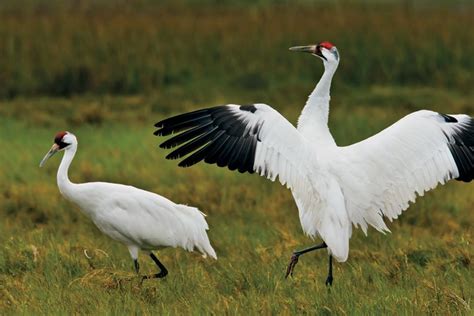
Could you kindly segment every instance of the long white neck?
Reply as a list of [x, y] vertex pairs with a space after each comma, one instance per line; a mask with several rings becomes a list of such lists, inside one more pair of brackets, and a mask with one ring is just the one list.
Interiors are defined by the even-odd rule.
[[337, 68], [337, 65], [325, 64], [325, 70], [320, 80], [313, 91], [310, 95], [306, 103], [298, 120], [298, 130], [309, 140], [321, 146], [335, 146], [336, 144], [329, 130], [328, 125], [330, 90], [332, 78]]
[[69, 180], [68, 174], [68, 170], [77, 150], [77, 144], [72, 144], [74, 145], [69, 146], [65, 151], [58, 170], [57, 175], [57, 183], [60, 191], [63, 196], [71, 200], [72, 194], [76, 185]]

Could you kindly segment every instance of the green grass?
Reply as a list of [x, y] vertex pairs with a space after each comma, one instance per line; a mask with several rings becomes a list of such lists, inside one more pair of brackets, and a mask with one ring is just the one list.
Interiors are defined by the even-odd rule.
[[[473, 185], [454, 182], [427, 194], [390, 226], [393, 234], [383, 235], [371, 230], [367, 238], [357, 230], [351, 240], [351, 252], [347, 263], [335, 265], [335, 284], [329, 291], [324, 285], [327, 268], [327, 252], [302, 256], [292, 279], [285, 280], [283, 276], [292, 251], [313, 244], [303, 234], [299, 225], [297, 211], [289, 191], [256, 175], [241, 175], [208, 165], [200, 165], [187, 169], [176, 168], [176, 162], [164, 160], [165, 152], [157, 148], [159, 140], [152, 135], [154, 122], [167, 115], [196, 107], [185, 104], [159, 110], [153, 106], [158, 97], [78, 97], [71, 99], [21, 99], [0, 102], [0, 177], [2, 181], [0, 196], [0, 314], [22, 313], [161, 314], [245, 314], [270, 313], [295, 314], [468, 314], [472, 312], [473, 285], [472, 262]], [[55, 174], [61, 156], [53, 157], [42, 170], [37, 165], [50, 146], [55, 132], [64, 128], [78, 135], [79, 149], [69, 175], [76, 182], [99, 180], [126, 183], [162, 194], [178, 202], [197, 206], [208, 214], [209, 235], [219, 257], [217, 261], [203, 259], [197, 254], [174, 249], [166, 249], [156, 253], [170, 271], [168, 278], [140, 283], [133, 273], [133, 265], [126, 248], [102, 235], [88, 219], [60, 196], [55, 181]], [[430, 108], [452, 112], [471, 112], [472, 95], [462, 95], [444, 90], [374, 87], [366, 90], [334, 91], [330, 123], [338, 142], [342, 144], [359, 140], [378, 131], [407, 113], [431, 103]], [[285, 107], [277, 107], [294, 122], [301, 107], [302, 99]], [[145, 253], [140, 256], [142, 271], [153, 272], [156, 268]], [[208, 100], [210, 106], [220, 100]], [[84, 250], [93, 258], [87, 260]]]

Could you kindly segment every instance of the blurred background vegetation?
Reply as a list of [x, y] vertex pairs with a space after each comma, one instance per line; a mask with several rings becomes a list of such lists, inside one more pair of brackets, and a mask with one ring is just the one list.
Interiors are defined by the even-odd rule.
[[[312, 243], [301, 232], [296, 208], [288, 190], [253, 175], [239, 175], [204, 164], [185, 170], [164, 159], [165, 152], [156, 148], [159, 140], [152, 136], [153, 124], [167, 115], [223, 103], [268, 102], [294, 123], [306, 99], [322, 73], [322, 64], [316, 57], [288, 52], [289, 46], [311, 44], [326, 40], [336, 43], [342, 58], [333, 82], [330, 127], [339, 145], [349, 144], [376, 133], [409, 112], [425, 108], [443, 112], [474, 114], [474, 3], [470, 1], [375, 1], [191, 0], [163, 1], [141, 0], [5, 0], [0, 2], [0, 314], [21, 313], [68, 313], [263, 314], [470, 314], [474, 290], [472, 232], [474, 202], [473, 185], [453, 182], [426, 195], [390, 226], [394, 234], [383, 235], [370, 231], [367, 238], [359, 231], [354, 231], [348, 263], [335, 265], [335, 285], [329, 293], [323, 285], [328, 257], [321, 253], [302, 258], [292, 281], [282, 279], [291, 251]], [[60, 197], [55, 181], [59, 155], [41, 170], [37, 166], [58, 130], [69, 130], [79, 136], [79, 151], [70, 173], [74, 182], [103, 180], [130, 184], [165, 195], [178, 202], [197, 206], [209, 215], [210, 237], [220, 259], [216, 262], [201, 260], [198, 255], [172, 249], [159, 251], [159, 258], [169, 267], [170, 275], [164, 280], [140, 285], [129, 281], [134, 275], [127, 249], [103, 236], [77, 209]], [[146, 256], [141, 257], [144, 272], [155, 268]], [[87, 248], [94, 259], [86, 259], [83, 250]]]
[[277, 89], [314, 80], [315, 71], [307, 58], [290, 54], [288, 47], [327, 40], [335, 42], [341, 52], [342, 60], [335, 84], [347, 86], [398, 85], [442, 87], [469, 92], [474, 84], [474, 58], [473, 6], [471, 1], [245, 1], [155, 1], [69, 0], [63, 1], [19, 0], [0, 2], [0, 97], [9, 98], [20, 96], [68, 96], [82, 94], [140, 94], [179, 89], [187, 96], [198, 98], [219, 93], [235, 95], [248, 94], [255, 90], [268, 94]]

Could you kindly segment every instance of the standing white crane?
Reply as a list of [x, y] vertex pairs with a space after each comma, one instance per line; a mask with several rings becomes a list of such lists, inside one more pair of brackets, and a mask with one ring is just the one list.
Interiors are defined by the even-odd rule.
[[328, 128], [328, 121], [331, 81], [341, 58], [336, 47], [327, 41], [316, 45], [292, 47], [292, 51], [309, 53], [320, 58], [324, 65], [324, 74], [309, 97], [301, 114], [296, 128], [274, 109], [265, 104], [239, 105], [232, 104], [203, 109], [162, 120], [155, 125], [158, 129], [154, 135], [163, 136], [181, 132], [159, 145], [163, 148], [179, 147], [168, 155], [167, 159], [176, 159], [191, 154], [178, 164], [182, 167], [187, 167], [202, 161], [242, 172], [255, 172], [274, 181], [278, 175], [280, 183], [290, 188], [296, 202], [303, 231], [311, 238], [321, 237], [322, 244], [303, 250], [294, 252], [285, 276], [291, 275], [300, 255], [317, 249], [328, 248], [329, 256], [329, 272], [325, 285], [332, 285], [332, 257], [341, 262], [347, 261], [353, 225], [358, 226], [366, 233], [369, 224], [380, 232], [389, 231], [382, 217], [394, 220], [415, 201], [416, 196], [452, 179], [468, 182], [474, 178], [474, 119], [466, 115], [447, 115], [425, 110], [414, 112], [371, 138], [347, 147], [338, 147]]
[[191, 252], [195, 247], [202, 253], [203, 257], [209, 256], [217, 260], [216, 254], [210, 243], [207, 234], [208, 227], [204, 214], [196, 208], [175, 203], [157, 194], [126, 185], [102, 182], [95, 182], [76, 184], [71, 182], [68, 177], [68, 170], [76, 152], [78, 143], [76, 137], [70, 132], [59, 132], [56, 136], [52, 147], [40, 163], [40, 168], [51, 156], [60, 151], [64, 151], [64, 155], [60, 164], [57, 175], [57, 184], [62, 195], [68, 200], [75, 204], [92, 220], [102, 233], [126, 245], [134, 262], [134, 267], [138, 275], [139, 271], [138, 254], [140, 249], [149, 251], [150, 256], [161, 271], [155, 275], [143, 276], [143, 279], [164, 277], [169, 273], [165, 267], [151, 251], [167, 247], [180, 247]]

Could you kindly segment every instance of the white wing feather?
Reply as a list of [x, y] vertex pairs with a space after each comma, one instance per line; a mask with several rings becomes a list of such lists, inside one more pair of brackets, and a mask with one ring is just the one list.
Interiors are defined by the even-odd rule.
[[[396, 219], [401, 213], [409, 207], [409, 202], [414, 202], [417, 194], [421, 196], [427, 191], [436, 187], [439, 183], [443, 184], [447, 181], [459, 176], [458, 169], [448, 146], [448, 138], [459, 128], [459, 124], [447, 124], [441, 115], [435, 112], [423, 110], [410, 114], [385, 130], [363, 141], [347, 147], [338, 147], [339, 153], [336, 159], [331, 162], [332, 172], [339, 177], [346, 201], [346, 206], [351, 220], [354, 224], [359, 225], [366, 232], [368, 223], [380, 231], [389, 231], [382, 218], [384, 215], [391, 220]], [[470, 117], [463, 115], [453, 116], [461, 123]]]

